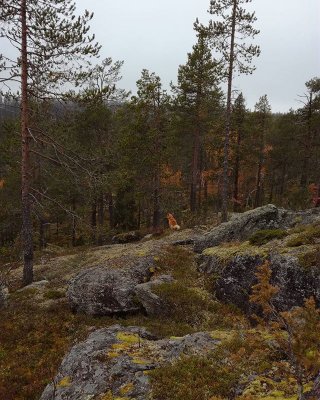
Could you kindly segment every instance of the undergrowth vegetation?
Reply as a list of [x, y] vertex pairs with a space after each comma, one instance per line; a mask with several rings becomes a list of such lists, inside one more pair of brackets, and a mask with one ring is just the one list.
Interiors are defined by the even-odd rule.
[[261, 230], [254, 233], [249, 239], [250, 244], [255, 245], [259, 245], [259, 246], [267, 243], [272, 240], [277, 239], [281, 239], [286, 236], [287, 236], [288, 233], [284, 230], [280, 229], [276, 229], [270, 230], [271, 229], [267, 230]]
[[193, 331], [221, 328], [231, 328], [236, 325], [246, 326], [247, 322], [239, 310], [234, 307], [216, 301], [213, 295], [213, 285], [215, 277], [202, 274], [197, 271], [192, 252], [185, 249], [171, 246], [157, 262], [156, 274], [171, 274], [175, 280], [173, 283], [165, 283], [159, 286], [154, 289], [155, 293], [164, 301], [164, 307], [160, 319], [166, 321], [170, 320], [178, 324], [186, 324]]
[[144, 326], [153, 334], [159, 337], [181, 336], [200, 330], [228, 329], [240, 324], [244, 326], [246, 322], [243, 316], [236, 309], [216, 302], [206, 290], [212, 284], [198, 273], [195, 266], [192, 252], [178, 247], [169, 247], [160, 258], [156, 258], [156, 274], [170, 273], [177, 282], [171, 285], [166, 285], [160, 289], [171, 310], [160, 317], [149, 317], [141, 313], [125, 317], [108, 317], [96, 318], [81, 314], [72, 314], [66, 302], [64, 290], [60, 288], [60, 280], [54, 275], [48, 288], [44, 291], [42, 300], [39, 301], [36, 289], [32, 289], [12, 292], [10, 296], [9, 307], [1, 311], [0, 326], [0, 400], [34, 400], [39, 398], [44, 388], [54, 377], [63, 357], [75, 342], [83, 339], [87, 336], [90, 329], [109, 326], [113, 324]]
[[315, 244], [320, 241], [320, 225], [314, 225], [310, 226], [307, 226], [298, 234], [287, 241], [287, 246], [290, 247], [296, 247], [304, 245], [313, 244]]
[[273, 361], [277, 360], [276, 354], [266, 340], [259, 335], [246, 334], [245, 332], [239, 332], [238, 334], [228, 339], [221, 342], [216, 349], [205, 357], [201, 356], [185, 357], [168, 366], [152, 371], [151, 375], [154, 398], [158, 400], [200, 400], [227, 399], [236, 398], [237, 391], [240, 392], [240, 388], [246, 386], [250, 381], [252, 373], [256, 376], [266, 374], [270, 369]]
[[[165, 304], [161, 314], [153, 317], [141, 313], [124, 317], [92, 317], [81, 314], [73, 314], [67, 304], [64, 291], [55, 275], [40, 297], [36, 289], [12, 291], [8, 308], [1, 311], [0, 326], [0, 400], [34, 400], [39, 398], [46, 384], [52, 381], [64, 356], [74, 343], [85, 338], [92, 329], [118, 324], [125, 326], [142, 326], [158, 338], [184, 335], [205, 330], [218, 342], [215, 350], [205, 355], [185, 356], [171, 364], [162, 366], [150, 373], [154, 400], [224, 400], [228, 399], [249, 400], [295, 400], [299, 384], [290, 361], [290, 354], [286, 351], [288, 343], [282, 325], [259, 320], [259, 325], [253, 329], [245, 317], [234, 307], [220, 303], [214, 298], [213, 279], [197, 271], [193, 254], [188, 248], [169, 246], [160, 256], [155, 258], [155, 275], [170, 274], [174, 278], [173, 282], [160, 285], [155, 290]], [[312, 302], [304, 311], [296, 310], [294, 314], [281, 314], [297, 333], [293, 343], [296, 358], [306, 371], [303, 386], [306, 391], [319, 364], [317, 346], [319, 321]], [[266, 275], [259, 278], [260, 285], [255, 288], [255, 302], [267, 301], [273, 293]], [[303, 267], [319, 265], [319, 255], [316, 247], [308, 253], [304, 253]], [[68, 265], [67, 272], [72, 267]]]

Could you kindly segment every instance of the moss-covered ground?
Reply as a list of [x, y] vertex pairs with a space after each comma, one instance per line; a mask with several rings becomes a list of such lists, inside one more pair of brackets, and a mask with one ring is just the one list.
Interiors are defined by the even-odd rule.
[[[65, 297], [66, 282], [80, 269], [90, 265], [117, 259], [113, 254], [111, 258], [109, 251], [120, 252], [120, 246], [102, 248], [78, 254], [70, 254], [42, 262], [36, 269], [36, 279], [48, 278], [50, 283], [40, 294], [35, 290], [16, 291], [17, 274], [13, 273], [9, 306], [0, 312], [0, 400], [38, 400], [44, 388], [54, 377], [63, 357], [74, 343], [85, 338], [92, 329], [116, 324], [142, 326], [158, 337], [179, 337], [193, 332], [207, 331], [221, 343], [216, 350], [204, 356], [185, 357], [170, 365], [157, 369], [151, 373], [154, 400], [216, 400], [220, 399], [259, 400], [292, 400], [297, 398], [296, 382], [289, 373], [281, 351], [276, 345], [271, 334], [264, 330], [252, 329], [249, 322], [237, 309], [218, 302], [213, 296], [211, 279], [197, 272], [192, 251], [181, 247], [173, 247], [168, 242], [159, 255], [155, 256], [155, 274], [171, 274], [176, 282], [160, 286], [157, 290], [168, 306], [159, 317], [148, 317], [142, 313], [124, 318], [110, 317], [96, 318], [71, 312]], [[319, 262], [316, 251], [318, 233], [310, 240], [311, 232], [306, 230], [288, 232], [280, 242], [275, 240], [280, 251], [289, 252], [299, 246], [291, 247], [293, 238], [306, 234], [310, 238], [300, 245], [300, 254], [309, 254], [304, 258], [306, 266]], [[274, 244], [274, 240], [259, 246], [252, 245], [248, 242], [227, 244], [206, 251], [209, 255], [213, 254], [225, 260], [243, 252], [265, 256]], [[150, 244], [142, 244], [137, 247], [133, 245], [125, 246], [128, 250], [142, 256], [150, 251]], [[122, 343], [132, 343], [138, 339], [124, 334], [118, 340]], [[107, 356], [116, 357], [120, 350], [116, 348]], [[127, 399], [125, 387], [122, 396]], [[112, 394], [108, 394], [108, 399], [113, 400]]]

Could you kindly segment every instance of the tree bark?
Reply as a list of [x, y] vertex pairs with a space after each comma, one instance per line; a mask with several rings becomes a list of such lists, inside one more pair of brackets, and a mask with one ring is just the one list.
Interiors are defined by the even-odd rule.
[[21, 48], [21, 139], [22, 147], [21, 170], [21, 197], [22, 219], [22, 240], [24, 265], [23, 270], [23, 285], [27, 285], [33, 282], [33, 233], [30, 196], [30, 177], [31, 173], [30, 168], [30, 136], [28, 130], [28, 66], [27, 43], [27, 19], [26, 0], [21, 0], [21, 31], [22, 35]]
[[199, 163], [200, 141], [200, 133], [199, 128], [196, 128], [194, 132], [193, 148], [193, 152], [191, 170], [191, 177], [190, 200], [190, 208], [191, 212], [195, 212], [196, 210], [196, 202], [199, 177]]
[[114, 221], [114, 208], [113, 197], [111, 192], [110, 191], [107, 195], [108, 199], [108, 204], [109, 222], [109, 226], [112, 230], [113, 229], [115, 224]]
[[257, 207], [261, 206], [261, 201], [262, 183], [262, 174], [263, 164], [263, 160], [260, 153], [260, 156], [258, 166], [257, 175], [256, 192], [254, 206]]
[[160, 224], [160, 178], [158, 168], [157, 169], [155, 173], [155, 183], [154, 192], [153, 197], [154, 195], [153, 202], [153, 221], [152, 226], [153, 224], [153, 229], [156, 230], [159, 228]]
[[95, 245], [96, 244], [96, 240], [97, 222], [97, 203], [95, 198], [91, 206], [91, 221], [92, 237], [92, 241]]
[[269, 203], [272, 203], [273, 201], [274, 188], [275, 180], [275, 172], [276, 171], [272, 170], [271, 181], [270, 188], [269, 199]]
[[[75, 215], [72, 215], [72, 245], [74, 248], [77, 244], [76, 235], [76, 219]], [[72, 209], [74, 213], [76, 210], [76, 202], [74, 197], [72, 200]]]
[[234, 188], [233, 195], [234, 201], [233, 210], [234, 212], [238, 212], [240, 208], [239, 205], [239, 198], [238, 200], [239, 194], [239, 182], [240, 162], [240, 152], [241, 140], [242, 138], [240, 129], [238, 129], [237, 134], [237, 138], [236, 157], [235, 161], [234, 180]]
[[236, 23], [236, 11], [238, 0], [233, 0], [232, 23], [231, 41], [230, 48], [229, 58], [228, 81], [227, 101], [226, 114], [225, 131], [224, 150], [223, 173], [222, 201], [222, 221], [224, 222], [228, 220], [228, 211], [229, 183], [228, 170], [229, 144], [230, 140], [231, 118], [231, 107], [232, 85], [233, 78], [234, 60], [235, 31]]
[[98, 224], [101, 226], [103, 226], [104, 222], [104, 197], [102, 193], [99, 196], [97, 206], [97, 210]]
[[100, 193], [97, 204], [97, 218], [99, 227], [98, 232], [98, 236], [97, 241], [98, 245], [102, 245], [103, 243], [103, 236], [104, 216], [104, 197], [103, 193]]

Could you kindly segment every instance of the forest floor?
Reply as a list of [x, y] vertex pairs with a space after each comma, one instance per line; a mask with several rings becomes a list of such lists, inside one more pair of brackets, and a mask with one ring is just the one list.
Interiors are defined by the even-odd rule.
[[[156, 371], [152, 378], [155, 400], [219, 400], [232, 398], [244, 400], [296, 399], [297, 384], [290, 372], [290, 368], [269, 332], [264, 329], [253, 328], [249, 320], [236, 308], [217, 301], [212, 293], [215, 277], [209, 278], [197, 271], [194, 254], [190, 245], [172, 246], [178, 241], [186, 241], [205, 231], [203, 227], [198, 229], [189, 229], [168, 233], [163, 237], [130, 244], [105, 246], [78, 250], [70, 254], [52, 255], [50, 251], [42, 254], [35, 268], [35, 281], [48, 280], [48, 284], [19, 291], [18, 284], [22, 271], [20, 266], [11, 271], [9, 306], [0, 313], [0, 400], [35, 400], [39, 398], [44, 388], [54, 377], [63, 357], [73, 345], [87, 337], [88, 333], [98, 328], [118, 324], [125, 326], [142, 326], [158, 337], [182, 336], [190, 333], [205, 331], [222, 342], [217, 351], [207, 357], [193, 357], [180, 360], [174, 364]], [[171, 304], [171, 313], [162, 317], [151, 317], [142, 313], [123, 317], [96, 317], [72, 313], [65, 296], [68, 281], [82, 269], [103, 264], [113, 268], [122, 268], [131, 257], [151, 255], [156, 258], [156, 274], [171, 274], [177, 283], [173, 291], [164, 293]]]

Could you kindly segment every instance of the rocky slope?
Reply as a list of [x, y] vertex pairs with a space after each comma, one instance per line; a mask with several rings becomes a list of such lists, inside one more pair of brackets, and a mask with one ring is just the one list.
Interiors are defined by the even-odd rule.
[[[51, 372], [51, 379], [42, 394], [41, 400], [146, 400], [233, 399], [250, 400], [293, 399], [298, 389], [295, 377], [288, 385], [283, 383], [290, 374], [278, 366], [279, 362], [287, 364], [280, 342], [270, 332], [252, 328], [246, 316], [261, 312], [257, 306], [249, 301], [252, 286], [257, 282], [256, 273], [258, 266], [267, 262], [272, 270], [271, 283], [280, 288], [273, 302], [279, 311], [288, 310], [304, 304], [304, 299], [312, 296], [320, 303], [320, 211], [316, 210], [294, 213], [269, 205], [234, 217], [229, 222], [207, 230], [183, 230], [158, 239], [149, 238], [136, 243], [105, 246], [77, 254], [42, 261], [36, 268], [36, 277], [45, 284], [31, 286], [9, 296], [9, 308], [3, 318], [9, 318], [11, 309], [21, 304], [37, 313], [62, 312], [67, 321], [64, 328], [68, 337], [84, 323], [88, 330], [82, 332], [80, 341], [67, 352], [60, 366]], [[25, 399], [15, 394], [11, 397], [1, 390], [8, 400]], [[313, 374], [309, 373], [308, 390], [312, 389]], [[311, 350], [310, 360], [318, 354]], [[180, 336], [169, 338], [168, 332]], [[216, 375], [216, 384], [212, 386], [212, 378]], [[316, 367], [317, 361], [309, 361]], [[75, 328], [74, 320], [80, 322]]]

